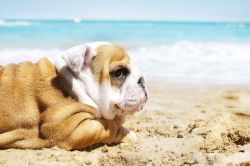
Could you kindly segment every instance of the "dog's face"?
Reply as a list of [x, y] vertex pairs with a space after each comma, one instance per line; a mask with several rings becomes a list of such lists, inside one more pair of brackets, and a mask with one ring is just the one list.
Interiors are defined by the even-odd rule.
[[[111, 45], [110, 43], [98, 42], [91, 43], [74, 47], [62, 53], [62, 58], [55, 62], [56, 67], [65, 77], [72, 78], [66, 80], [71, 82], [73, 92], [77, 97], [80, 102], [93, 106], [97, 108], [97, 117], [103, 117], [107, 119], [112, 119], [117, 115], [122, 115], [131, 114], [139, 110], [141, 110], [147, 99], [147, 91], [145, 85], [145, 79], [142, 72], [140, 71], [138, 67], [131, 59], [126, 51], [122, 47]], [[65, 65], [69, 71], [71, 72], [65, 70]]]

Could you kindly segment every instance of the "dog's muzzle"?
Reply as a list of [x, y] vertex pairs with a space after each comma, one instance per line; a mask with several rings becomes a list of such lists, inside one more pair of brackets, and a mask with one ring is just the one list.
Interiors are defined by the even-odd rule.
[[148, 95], [147, 90], [145, 86], [145, 82], [143, 77], [140, 77], [136, 83], [137, 83], [137, 86], [135, 86], [135, 89], [131, 89], [125, 96], [125, 99], [123, 103], [116, 104], [114, 105], [116, 113], [120, 115], [127, 115], [132, 114], [138, 111], [143, 109], [143, 107], [147, 101], [148, 99]]

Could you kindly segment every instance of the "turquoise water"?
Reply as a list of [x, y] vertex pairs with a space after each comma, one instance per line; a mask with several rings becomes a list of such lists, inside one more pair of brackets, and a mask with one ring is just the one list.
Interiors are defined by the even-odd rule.
[[135, 58], [146, 75], [152, 80], [157, 79], [161, 80], [164, 79], [170, 82], [211, 83], [216, 84], [246, 84], [250, 85], [250, 23], [234, 23], [226, 22], [222, 23], [208, 22], [177, 22], [143, 21], [119, 21], [53, 20], [0, 20], [0, 65], [4, 65], [15, 62], [17, 63], [27, 60], [35, 62], [43, 57], [47, 57], [53, 61], [60, 52], [69, 47], [87, 42], [96, 41], [106, 41], [121, 45]]
[[81, 42], [98, 41], [96, 40], [107, 41], [130, 45], [153, 45], [173, 43], [178, 41], [185, 40], [196, 42], [209, 42], [213, 41], [220, 42], [229, 42], [250, 43], [250, 23], [235, 23], [191, 22], [172, 22], [150, 21], [85, 21], [75, 22], [72, 20], [0, 20], [0, 47], [4, 48], [8, 46], [9, 47], [67, 47]]

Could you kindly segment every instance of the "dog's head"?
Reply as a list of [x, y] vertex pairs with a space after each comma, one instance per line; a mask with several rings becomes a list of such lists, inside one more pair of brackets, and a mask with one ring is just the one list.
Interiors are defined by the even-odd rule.
[[113, 119], [117, 115], [122, 115], [131, 114], [139, 110], [141, 110], [147, 99], [147, 91], [145, 85], [145, 77], [138, 67], [131, 59], [127, 52], [123, 48], [104, 42], [95, 42], [93, 43], [89, 43], [71, 48], [63, 52], [60, 57], [56, 60], [55, 65], [59, 73], [63, 75], [71, 86], [72, 90], [71, 91], [78, 101], [92, 106], [97, 108], [97, 117], [103, 117], [107, 119]]

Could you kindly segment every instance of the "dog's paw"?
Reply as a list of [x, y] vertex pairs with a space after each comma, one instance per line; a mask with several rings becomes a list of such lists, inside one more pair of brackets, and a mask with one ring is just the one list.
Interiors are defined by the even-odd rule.
[[137, 137], [135, 133], [134, 132], [129, 130], [130, 129], [126, 129], [128, 133], [127, 134], [125, 137], [123, 137], [121, 142], [125, 143], [129, 143], [136, 142], [137, 141]]

